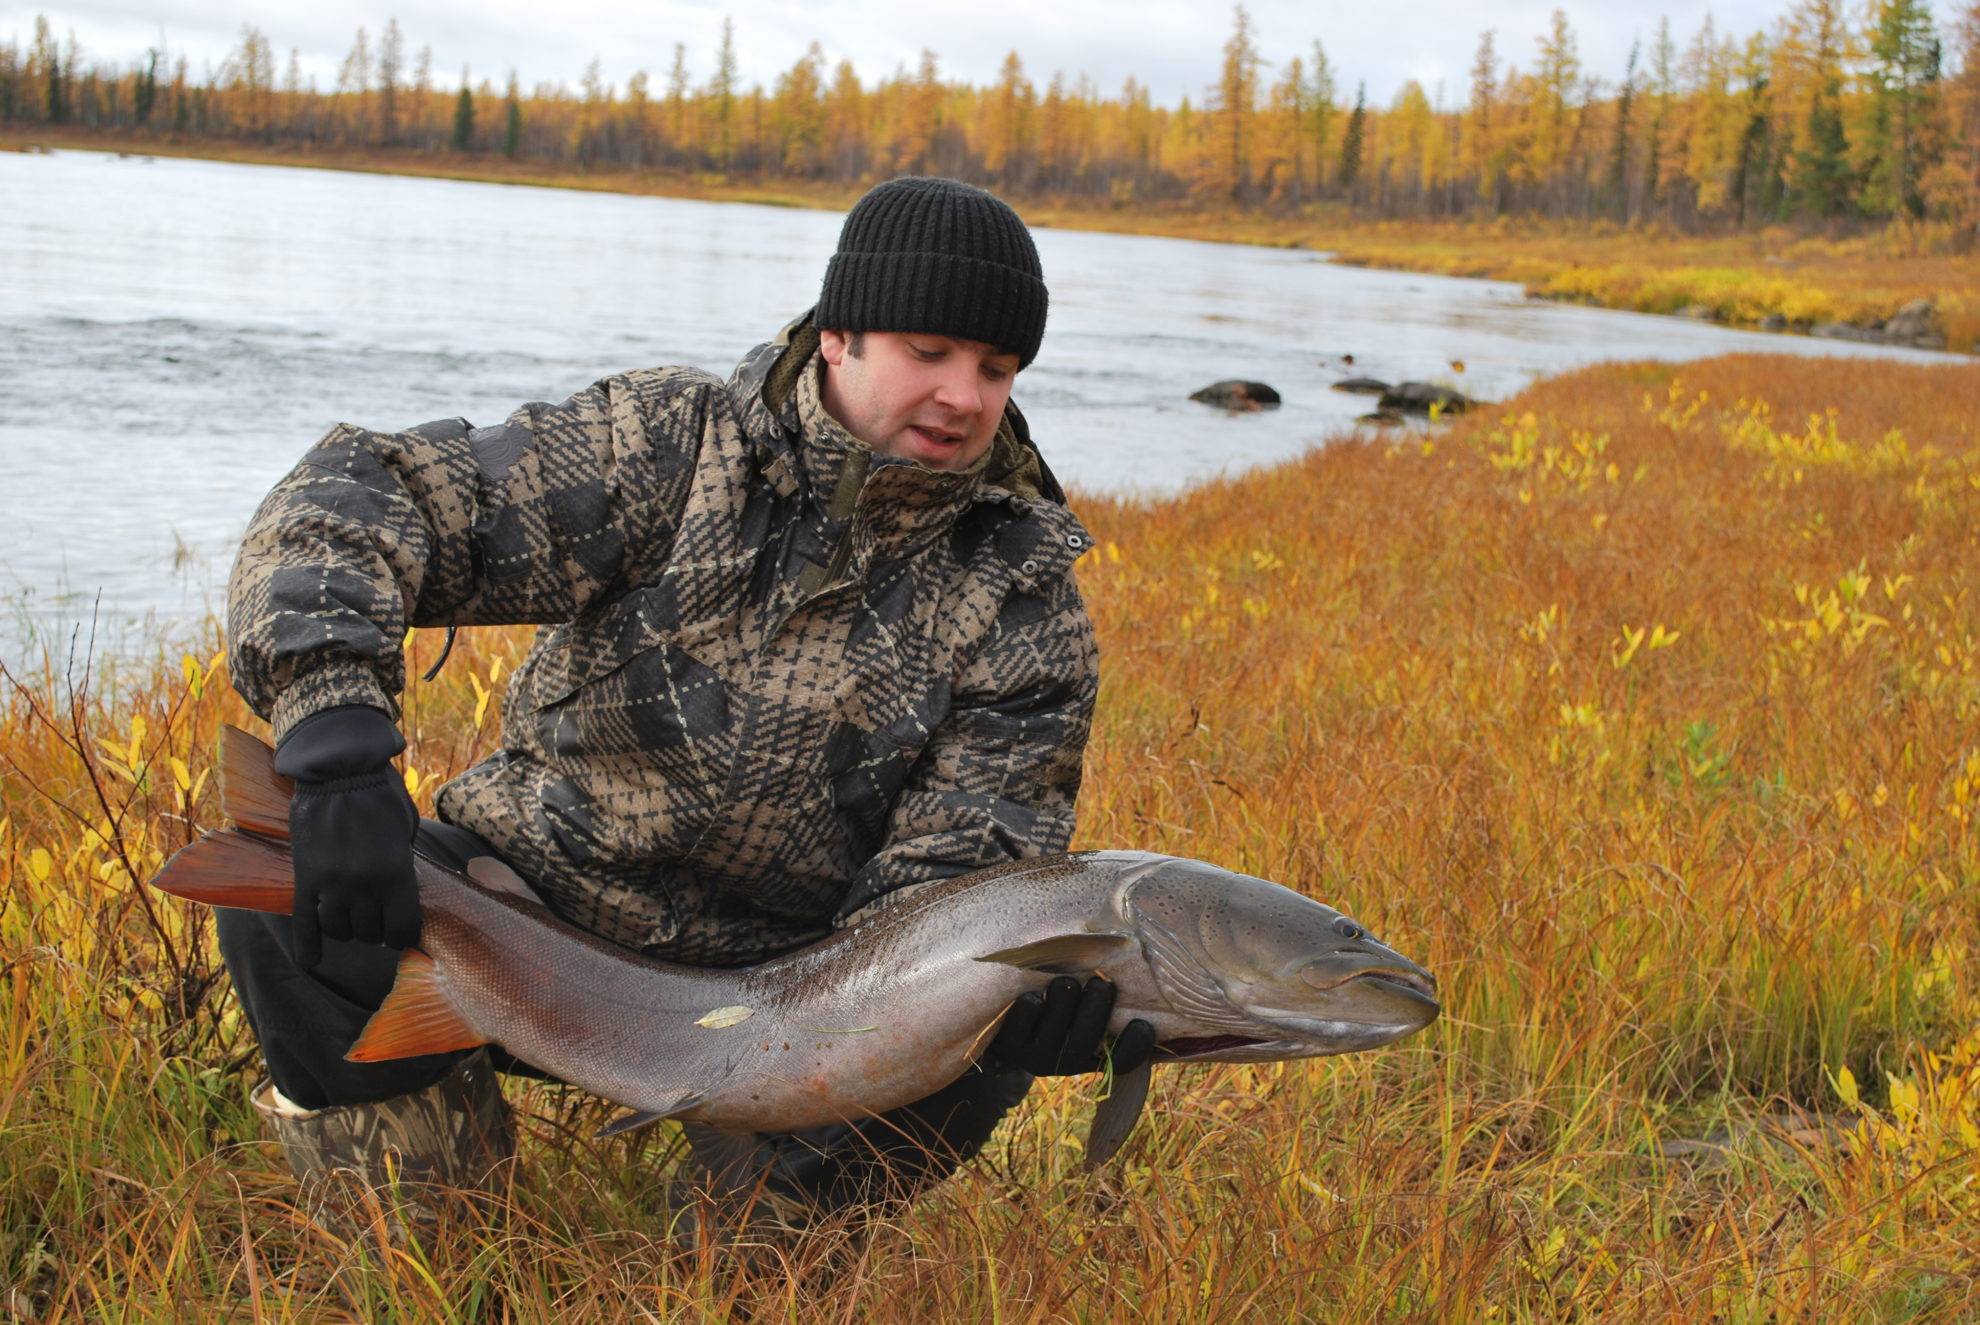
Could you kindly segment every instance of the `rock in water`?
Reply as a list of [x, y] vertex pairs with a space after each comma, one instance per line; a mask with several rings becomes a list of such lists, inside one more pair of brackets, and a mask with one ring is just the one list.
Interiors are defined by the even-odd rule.
[[1477, 402], [1451, 388], [1420, 382], [1405, 382], [1384, 393], [1378, 403], [1381, 410], [1428, 414], [1434, 408], [1441, 414], [1461, 413], [1473, 407]]
[[1936, 338], [1935, 309], [1932, 299], [1920, 298], [1909, 302], [1883, 325], [1884, 336], [1895, 342], [1912, 343]]
[[1352, 394], [1385, 395], [1391, 390], [1390, 384], [1368, 377], [1356, 377], [1334, 383], [1332, 389]]
[[1220, 407], [1233, 412], [1248, 411], [1281, 404], [1280, 394], [1271, 386], [1258, 382], [1233, 379], [1216, 382], [1191, 394], [1190, 399]]

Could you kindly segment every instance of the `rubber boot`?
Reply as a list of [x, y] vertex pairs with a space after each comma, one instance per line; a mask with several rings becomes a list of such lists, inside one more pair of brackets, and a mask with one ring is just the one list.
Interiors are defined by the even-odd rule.
[[499, 1183], [515, 1153], [514, 1123], [485, 1049], [462, 1060], [446, 1077], [425, 1089], [380, 1101], [310, 1110], [293, 1105], [264, 1079], [251, 1096], [266, 1131], [278, 1141], [300, 1184], [304, 1209], [331, 1231], [346, 1237], [371, 1225], [379, 1214], [397, 1209], [387, 1231], [398, 1241], [409, 1231], [428, 1231], [438, 1220], [438, 1195], [445, 1189], [490, 1191]]

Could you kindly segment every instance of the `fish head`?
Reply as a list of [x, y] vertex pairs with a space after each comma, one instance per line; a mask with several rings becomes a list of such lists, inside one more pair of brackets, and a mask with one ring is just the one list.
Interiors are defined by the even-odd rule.
[[1159, 1050], [1169, 1057], [1202, 1061], [1259, 1061], [1350, 1052], [1386, 1044], [1428, 1026], [1440, 1013], [1434, 977], [1339, 911], [1274, 883], [1197, 861], [1171, 858], [1128, 872], [1114, 899], [1114, 909], [1126, 932], [1138, 939], [1147, 974], [1122, 990], [1156, 1028]]

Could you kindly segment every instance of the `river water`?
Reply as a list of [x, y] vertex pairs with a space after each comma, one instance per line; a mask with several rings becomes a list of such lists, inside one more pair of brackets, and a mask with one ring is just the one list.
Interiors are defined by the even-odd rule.
[[[841, 218], [817, 211], [83, 152], [0, 154], [0, 576], [0, 657], [64, 632], [100, 602], [101, 630], [129, 645], [177, 634], [219, 606], [233, 546], [261, 495], [333, 421], [393, 429], [452, 415], [492, 424], [524, 400], [555, 400], [612, 371], [681, 362], [721, 372], [812, 302]], [[1047, 459], [1069, 486], [1160, 493], [1218, 473], [1288, 458], [1348, 427], [1370, 402], [1328, 389], [1345, 375], [1445, 380], [1480, 398], [1500, 399], [1540, 376], [1610, 358], [1685, 359], [1741, 350], [1933, 359], [1947, 356], [1742, 332], [1676, 319], [1530, 301], [1512, 284], [1336, 267], [1312, 253], [1042, 229], [1035, 233], [1053, 300], [1045, 347], [1016, 390]], [[1239, 375], [1275, 385], [1287, 402], [1277, 410], [1232, 417], [1186, 399], [1197, 386]]]

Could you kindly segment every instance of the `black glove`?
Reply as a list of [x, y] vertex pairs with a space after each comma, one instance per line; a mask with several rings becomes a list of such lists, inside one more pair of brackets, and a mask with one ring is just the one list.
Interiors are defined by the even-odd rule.
[[1131, 1072], [1152, 1058], [1156, 1035], [1151, 1024], [1139, 1018], [1130, 1021], [1108, 1050], [1103, 1041], [1116, 996], [1115, 985], [1099, 976], [1092, 976], [1083, 987], [1071, 976], [1059, 976], [1042, 991], [1027, 992], [1013, 1002], [983, 1058], [990, 1068], [1023, 1070], [1035, 1076], [1067, 1076], [1101, 1070], [1110, 1062], [1116, 1074]]
[[324, 710], [300, 722], [279, 745], [275, 769], [296, 782], [290, 809], [290, 830], [296, 886], [293, 920], [294, 954], [298, 967], [312, 970], [321, 959], [321, 938], [379, 943], [402, 949], [418, 942], [421, 918], [410, 846], [420, 818], [403, 781], [389, 761], [405, 747], [394, 722], [383, 712], [368, 706], [353, 705]]

